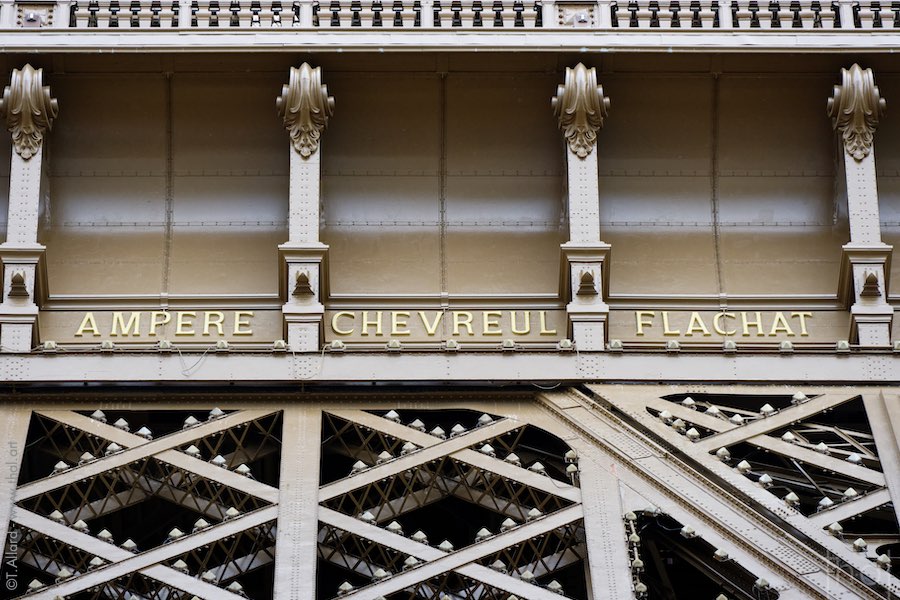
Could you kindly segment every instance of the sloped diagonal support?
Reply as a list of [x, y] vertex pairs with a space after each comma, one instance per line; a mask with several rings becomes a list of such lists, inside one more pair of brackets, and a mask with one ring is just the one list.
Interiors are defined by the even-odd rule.
[[[0, 413], [3, 420], [0, 430], [3, 434], [4, 444], [8, 463], [4, 475], [8, 475], [9, 463], [15, 461], [16, 474], [21, 466], [21, 462], [25, 449], [31, 411], [21, 406], [5, 406]], [[0, 535], [2, 540], [7, 540], [7, 531], [11, 513], [15, 510], [13, 506], [15, 495], [15, 481], [6, 480], [0, 487]], [[11, 454], [15, 450], [15, 457]]]
[[[823, 454], [804, 446], [789, 443], [768, 434], [753, 435], [748, 426], [744, 426], [745, 432], [750, 432], [751, 436], [738, 441], [749, 443], [760, 448], [786, 456], [792, 457], [809, 464], [878, 486], [885, 486], [885, 476], [881, 472], [859, 465], [855, 465], [839, 458]], [[668, 410], [673, 416], [718, 433], [742, 429], [722, 419], [684, 407], [660, 398], [650, 398], [641, 404], [657, 410]], [[639, 420], [647, 422], [646, 418], [638, 412]], [[667, 436], [674, 439], [686, 439], [681, 436]], [[715, 445], [716, 449], [721, 446]]]
[[831, 523], [846, 520], [862, 513], [879, 507], [891, 501], [891, 497], [888, 489], [881, 489], [864, 495], [851, 501], [845, 501], [829, 509], [810, 515], [808, 518], [811, 522], [821, 527], [825, 527]]
[[[655, 504], [683, 523], [700, 523], [704, 529], [694, 525], [702, 536], [717, 545], [722, 544], [752, 572], [765, 573], [785, 598], [827, 597], [836, 590], [853, 598], [878, 598], [883, 596], [861, 578], [852, 577], [840, 569], [851, 566], [871, 581], [884, 581], [883, 573], [863, 557], [849, 551], [843, 543], [827, 535], [805, 517], [714, 458], [703, 452], [694, 458], [715, 474], [715, 478], [681, 463], [676, 456], [665, 452], [617, 416], [596, 405], [573, 389], [565, 393], [544, 393], [539, 396], [560, 419], [595, 442], [601, 450], [608, 453], [617, 466], [617, 478], [636, 494], [641, 503], [623, 506], [623, 510], [643, 510], [650, 503]], [[900, 592], [897, 580], [887, 576], [885, 587], [895, 593]], [[765, 515], [746, 503], [747, 496], [767, 510]], [[797, 530], [806, 543], [784, 531], [785, 524]], [[580, 400], [582, 408], [571, 408], [572, 401]], [[599, 386], [593, 390], [605, 394], [612, 393]], [[829, 552], [827, 556], [816, 551], [824, 547]], [[722, 480], [735, 487], [721, 487]], [[780, 518], [780, 523], [771, 522], [773, 517]], [[561, 411], [557, 404], [567, 407]]]
[[73, 468], [58, 475], [42, 479], [20, 487], [15, 494], [16, 502], [98, 475], [103, 472], [152, 456], [174, 465], [197, 473], [249, 494], [271, 501], [277, 500], [277, 489], [195, 459], [171, 448], [189, 443], [194, 440], [223, 431], [240, 424], [267, 416], [278, 411], [253, 409], [233, 413], [203, 424], [149, 441], [132, 433], [126, 432], [72, 411], [36, 411], [41, 415], [118, 444], [127, 450]]
[[770, 417], [758, 420], [697, 442], [696, 446], [700, 449], [707, 451], [711, 451], [723, 446], [728, 446], [756, 435], [765, 434], [782, 427], [787, 426], [794, 422], [802, 421], [818, 413], [856, 399], [860, 395], [850, 395], [838, 393], [826, 393], [821, 396], [798, 405], [790, 407]]
[[321, 444], [322, 411], [314, 406], [294, 406], [285, 409], [283, 420], [283, 438], [293, 443], [283, 445], [279, 492], [279, 503], [278, 534], [276, 538], [274, 599], [287, 600], [295, 598], [315, 598], [317, 539], [318, 526], [316, 517], [319, 499], [319, 476]]
[[553, 529], [566, 525], [584, 517], [581, 508], [576, 504], [481, 542], [451, 553], [447, 553], [326, 508], [320, 508], [320, 520], [324, 523], [418, 558], [427, 562], [416, 568], [405, 571], [388, 579], [347, 595], [347, 598], [374, 598], [397, 592], [446, 572], [455, 570], [462, 575], [527, 599], [540, 600], [559, 600], [559, 595], [473, 563], [478, 560]]
[[[508, 432], [523, 427], [522, 423], [509, 419], [504, 419], [445, 441], [425, 433], [431, 445], [383, 464], [374, 466], [361, 473], [337, 481], [324, 486], [320, 489], [320, 501], [325, 501], [347, 493], [368, 483], [389, 477], [448, 454], [454, 453]], [[407, 427], [400, 426], [414, 433], [422, 433]], [[357, 421], [354, 416], [351, 420]], [[333, 415], [336, 411], [330, 411]]]
[[877, 395], [864, 395], [863, 400], [878, 452], [880, 462], [883, 469], [897, 519], [900, 523], [900, 394], [884, 394], [883, 392]]
[[[449, 453], [453, 458], [516, 481], [549, 494], [575, 502], [581, 502], [581, 494], [579, 489], [566, 483], [544, 476], [467, 448]], [[450, 442], [457, 438], [444, 441], [429, 434], [359, 410], [345, 410], [329, 410], [330, 413], [350, 421], [375, 429], [399, 439], [412, 442], [423, 448], [428, 448]], [[458, 437], [463, 438], [471, 434], [467, 433]], [[415, 456], [420, 456], [422, 452], [417, 452]], [[474, 444], [467, 442], [466, 447]], [[355, 484], [354, 489], [361, 486]]]
[[148, 576], [202, 597], [222, 599], [231, 598], [238, 600], [238, 596], [189, 576], [179, 577], [180, 573], [159, 563], [237, 533], [263, 524], [276, 518], [277, 506], [270, 506], [238, 517], [148, 551], [136, 555], [110, 544], [100, 543], [94, 538], [25, 510], [17, 509], [13, 521], [23, 526], [58, 540], [64, 543], [99, 556], [111, 564], [50, 587], [30, 597], [35, 600], [52, 600], [59, 596], [68, 596], [114, 580], [127, 574], [140, 571]]

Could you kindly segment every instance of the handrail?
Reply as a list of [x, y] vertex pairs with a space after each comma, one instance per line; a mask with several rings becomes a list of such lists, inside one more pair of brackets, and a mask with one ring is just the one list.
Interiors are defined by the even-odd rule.
[[315, 28], [324, 29], [458, 29], [485, 30], [540, 28], [544, 29], [657, 30], [887, 30], [900, 29], [900, 0], [464, 0], [55, 0], [35, 0], [19, 3], [14, 0], [0, 0], [0, 29], [13, 28], [46, 27], [86, 30], [99, 29], [177, 29]]

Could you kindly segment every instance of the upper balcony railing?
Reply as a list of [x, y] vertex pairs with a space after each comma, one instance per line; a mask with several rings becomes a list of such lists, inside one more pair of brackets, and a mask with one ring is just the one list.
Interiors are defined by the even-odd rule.
[[255, 28], [382, 29], [420, 30], [433, 28], [482, 30], [523, 28], [560, 29], [580, 28], [610, 30], [744, 30], [748, 32], [764, 30], [881, 30], [900, 29], [900, 0], [889, 1], [867, 0], [861, 2], [802, 0], [601, 0], [597, 1], [559, 0], [60, 0], [0, 1], [0, 29], [43, 27], [82, 30], [141, 30], [164, 29], [196, 30], [201, 29], [235, 30]]

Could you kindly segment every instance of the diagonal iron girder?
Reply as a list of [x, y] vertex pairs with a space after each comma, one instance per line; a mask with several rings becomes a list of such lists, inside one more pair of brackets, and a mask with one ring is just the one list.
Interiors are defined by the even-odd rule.
[[418, 567], [401, 572], [388, 579], [366, 587], [364, 594], [361, 590], [345, 595], [349, 598], [372, 598], [397, 592], [444, 573], [453, 570], [466, 577], [530, 600], [558, 600], [559, 596], [545, 589], [497, 572], [476, 563], [476, 561], [508, 547], [583, 518], [581, 505], [573, 505], [495, 536], [484, 541], [450, 553], [420, 543], [326, 508], [320, 507], [319, 520], [331, 526], [416, 557], [426, 562]]
[[[792, 444], [771, 436], [767, 433], [757, 434], [748, 425], [740, 427], [730, 423], [723, 419], [681, 406], [660, 398], [652, 398], [643, 402], [646, 406], [659, 410], [668, 410], [673, 416], [711, 430], [716, 433], [702, 441], [709, 441], [713, 451], [724, 445], [718, 442], [722, 439], [718, 434], [729, 432], [737, 433], [743, 431], [747, 436], [732, 442], [728, 445], [743, 442], [749, 443], [760, 448], [786, 456], [790, 456], [809, 464], [878, 486], [885, 486], [885, 477], [883, 473], [860, 465], [856, 465], [832, 456], [827, 455], [797, 444]], [[798, 407], [789, 407], [778, 413], [783, 414]], [[767, 417], [764, 422], [768, 423], [774, 417]]]
[[729, 430], [697, 442], [697, 447], [705, 451], [713, 451], [722, 446], [728, 446], [757, 435], [767, 434], [774, 430], [805, 420], [817, 414], [858, 398], [858, 394], [825, 393], [804, 403], [792, 406], [766, 418], [754, 421], [742, 426], [736, 426]]
[[269, 502], [277, 502], [279, 492], [276, 488], [189, 456], [173, 448], [243, 423], [269, 415], [277, 411], [258, 409], [234, 412], [212, 421], [149, 441], [132, 433], [126, 432], [71, 411], [37, 411], [42, 415], [81, 429], [123, 446], [126, 450], [73, 468], [62, 473], [27, 484], [16, 490], [15, 503], [66, 485], [96, 476], [106, 471], [146, 458], [152, 457]]
[[[581, 492], [577, 487], [528, 470], [467, 448], [476, 442], [477, 438], [466, 439], [465, 448], [442, 454], [515, 481], [546, 493], [575, 502], [581, 502]], [[471, 433], [444, 440], [361, 410], [334, 409], [327, 411], [346, 420], [375, 429], [402, 440], [409, 441], [424, 449], [407, 456], [412, 457], [406, 467], [421, 463], [428, 459], [420, 459], [425, 449], [440, 446], [465, 437]], [[345, 481], [349, 483], [331, 489], [343, 491], [329, 495], [333, 497], [380, 479], [389, 471], [375, 472], [378, 467], [323, 487], [322, 492]], [[386, 464], [390, 465], [407, 457], [402, 457]], [[479, 432], [480, 428], [471, 431]], [[320, 501], [324, 499], [320, 494]]]
[[31, 596], [31, 600], [52, 600], [58, 596], [72, 595], [111, 581], [133, 572], [140, 572], [147, 576], [201, 597], [224, 599], [239, 597], [217, 586], [208, 584], [197, 578], [183, 574], [161, 563], [218, 540], [277, 519], [277, 505], [257, 510], [215, 525], [201, 531], [136, 555], [110, 544], [100, 542], [95, 538], [20, 508], [16, 510], [13, 521], [23, 526], [100, 557], [111, 563], [83, 575], [49, 587]]

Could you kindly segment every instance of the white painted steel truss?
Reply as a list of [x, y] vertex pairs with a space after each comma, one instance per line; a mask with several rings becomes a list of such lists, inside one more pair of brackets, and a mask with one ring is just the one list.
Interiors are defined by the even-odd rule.
[[[18, 487], [0, 487], [0, 523], [23, 533], [17, 561], [47, 575], [30, 598], [213, 598], [400, 598], [560, 598], [554, 580], [563, 580], [562, 595], [574, 598], [621, 598], [663, 595], [665, 585], [677, 590], [677, 574], [665, 572], [663, 554], [689, 566], [728, 598], [886, 598], [900, 594], [896, 571], [897, 524], [892, 499], [899, 478], [895, 399], [889, 390], [815, 387], [591, 385], [545, 392], [355, 394], [341, 397], [296, 394], [186, 395], [149, 404], [111, 402], [85, 395], [29, 401], [29, 408], [9, 401], [2, 408], [8, 439], [26, 454], [38, 448], [70, 466], [53, 475], [26, 471]], [[142, 502], [161, 502], [207, 524], [134, 551], [119, 546], [124, 540], [103, 541], [101, 525]], [[122, 414], [134, 426], [153, 412], [204, 415], [217, 404], [225, 413], [187, 427], [160, 427], [159, 437], [148, 439], [111, 423]], [[262, 596], [250, 586], [225, 588], [262, 571], [273, 581]], [[99, 407], [109, 415], [109, 423], [86, 416]], [[785, 487], [797, 493], [798, 502], [785, 502]], [[878, 556], [885, 553], [896, 562], [879, 567]], [[869, 530], [856, 535], [857, 523], [870, 523]], [[243, 475], [240, 464], [252, 464], [252, 476]], [[846, 414], [854, 424], [830, 423]], [[259, 465], [279, 471], [274, 480]]]

